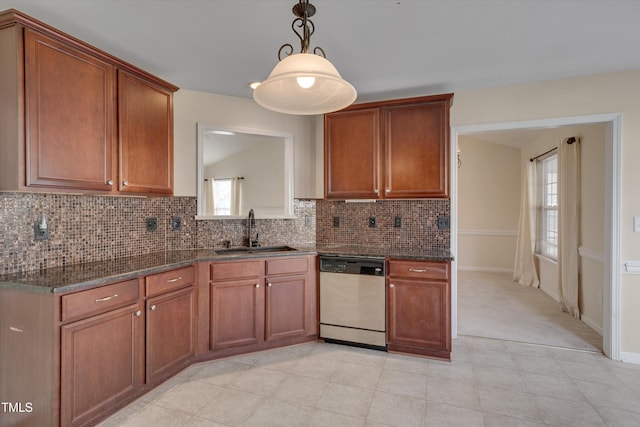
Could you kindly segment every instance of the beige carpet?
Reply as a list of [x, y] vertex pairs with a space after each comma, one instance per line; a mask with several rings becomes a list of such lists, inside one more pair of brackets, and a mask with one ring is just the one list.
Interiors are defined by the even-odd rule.
[[511, 274], [458, 271], [458, 334], [501, 339], [521, 342], [601, 352], [602, 346], [602, 337], [583, 322], [561, 311], [560, 304], [539, 289], [520, 286], [512, 281]]

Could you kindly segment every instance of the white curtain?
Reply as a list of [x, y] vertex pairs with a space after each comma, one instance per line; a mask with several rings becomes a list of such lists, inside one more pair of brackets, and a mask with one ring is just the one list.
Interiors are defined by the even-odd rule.
[[203, 206], [203, 215], [214, 215], [215, 211], [214, 183], [214, 178], [207, 178], [204, 183]]
[[539, 279], [534, 260], [536, 235], [536, 166], [535, 162], [525, 160], [526, 164], [523, 169], [522, 185], [521, 192], [521, 202], [514, 269], [513, 280], [523, 286], [539, 287]]
[[242, 205], [241, 207], [242, 193], [242, 180], [236, 177], [231, 178], [230, 191], [230, 209], [231, 215], [239, 215], [241, 211]]
[[[558, 277], [561, 292], [563, 309], [576, 318], [580, 317], [578, 302], [578, 280], [579, 258], [578, 250], [580, 223], [579, 211], [580, 199], [580, 145], [578, 140], [572, 137], [562, 141], [559, 148], [558, 163], [558, 196], [559, 200], [558, 207], [558, 226], [559, 230], [558, 247]], [[575, 142], [569, 144], [570, 139]]]

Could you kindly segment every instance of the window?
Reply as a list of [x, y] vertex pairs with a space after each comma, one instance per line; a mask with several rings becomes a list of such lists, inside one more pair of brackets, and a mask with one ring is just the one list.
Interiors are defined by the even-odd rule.
[[538, 248], [539, 253], [550, 258], [557, 259], [558, 251], [558, 156], [555, 154], [540, 161], [541, 178], [540, 185], [540, 198]]
[[214, 186], [213, 190], [214, 198], [214, 215], [231, 215], [231, 202], [232, 180], [224, 178], [226, 179], [214, 179]]

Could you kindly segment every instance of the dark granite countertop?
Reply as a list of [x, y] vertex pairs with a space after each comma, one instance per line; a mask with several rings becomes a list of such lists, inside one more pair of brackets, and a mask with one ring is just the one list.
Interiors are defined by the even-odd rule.
[[261, 257], [291, 256], [312, 254], [386, 258], [384, 257], [444, 261], [453, 259], [448, 250], [404, 250], [348, 245], [312, 245], [310, 246], [295, 246], [295, 250], [267, 252], [256, 251], [255, 253], [248, 252], [228, 253], [216, 253], [216, 249], [188, 250], [161, 252], [45, 269], [4, 275], [0, 275], [0, 288], [11, 288], [37, 292], [60, 294], [87, 289], [115, 282], [186, 266], [199, 262], [244, 259]]
[[441, 261], [449, 261], [454, 259], [449, 250], [437, 249], [430, 248], [428, 249], [420, 248], [402, 249], [382, 247], [375, 247], [355, 245], [336, 244], [330, 245], [318, 245], [314, 248], [319, 255], [354, 256], [359, 257], [382, 258], [396, 258], [422, 260]]

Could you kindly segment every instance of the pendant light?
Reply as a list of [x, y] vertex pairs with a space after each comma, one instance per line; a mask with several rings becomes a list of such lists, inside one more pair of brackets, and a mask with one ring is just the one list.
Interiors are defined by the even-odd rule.
[[357, 95], [355, 88], [341, 77], [337, 70], [326, 58], [324, 50], [318, 46], [313, 49], [313, 53], [309, 53], [309, 40], [315, 29], [313, 22], [309, 18], [315, 14], [316, 8], [306, 0], [299, 0], [292, 10], [293, 14], [297, 17], [292, 24], [292, 29], [301, 41], [301, 53], [293, 54], [293, 47], [290, 43], [282, 45], [277, 53], [280, 61], [274, 68], [267, 79], [258, 85], [253, 94], [254, 99], [258, 104], [267, 109], [287, 114], [306, 115], [322, 114], [342, 109], [353, 103]]

